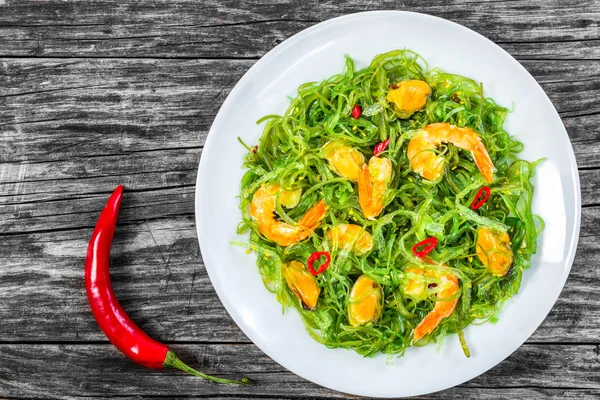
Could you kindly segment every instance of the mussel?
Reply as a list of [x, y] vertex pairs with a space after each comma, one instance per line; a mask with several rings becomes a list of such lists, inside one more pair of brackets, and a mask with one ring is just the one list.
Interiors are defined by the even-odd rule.
[[348, 314], [350, 326], [358, 326], [366, 324], [370, 322], [375, 322], [381, 314], [382, 308], [383, 291], [381, 286], [363, 274], [357, 280], [352, 287], [349, 298]]
[[510, 244], [510, 238], [508, 234], [504, 232], [497, 232], [485, 227], [478, 229], [478, 235], [476, 245], [476, 253], [478, 257], [492, 275], [500, 277], [504, 276], [509, 270], [513, 262], [513, 253]]
[[300, 261], [292, 261], [283, 266], [283, 275], [289, 287], [301, 302], [304, 309], [309, 310], [315, 310], [316, 308], [321, 289], [316, 279]]

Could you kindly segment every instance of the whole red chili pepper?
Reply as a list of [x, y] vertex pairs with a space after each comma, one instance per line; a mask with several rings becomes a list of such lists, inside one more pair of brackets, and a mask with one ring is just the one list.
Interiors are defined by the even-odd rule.
[[[436, 237], [430, 237], [414, 245], [412, 249], [414, 255], [417, 257], [421, 258], [425, 256], [431, 252], [437, 245], [438, 241]], [[418, 250], [419, 248], [424, 246], [426, 247], [422, 250]]]
[[475, 210], [479, 209], [488, 199], [490, 195], [490, 187], [486, 186], [483, 186], [477, 193], [471, 205], [471, 209]]
[[[313, 276], [317, 276], [319, 274], [323, 273], [328, 267], [331, 261], [330, 253], [325, 251], [326, 252], [316, 252], [312, 253], [308, 260], [307, 265], [308, 270]], [[326, 256], [326, 260], [319, 268], [319, 269], [315, 271], [314, 266], [314, 262], [322, 256]]]
[[377, 156], [385, 150], [389, 144], [390, 140], [389, 138], [386, 140], [376, 145], [374, 148], [373, 156], [375, 157]]
[[250, 382], [248, 378], [244, 378], [240, 381], [218, 378], [196, 371], [181, 361], [169, 347], [151, 338], [134, 323], [120, 305], [113, 290], [110, 278], [109, 263], [110, 252], [123, 192], [123, 186], [118, 186], [109, 199], [101, 213], [89, 243], [85, 262], [84, 277], [86, 290], [91, 309], [98, 324], [107, 337], [121, 352], [134, 361], [147, 367], [157, 369], [167, 367], [177, 368], [190, 374], [221, 383], [245, 384]]
[[352, 115], [355, 119], [359, 118], [362, 112], [361, 107], [359, 105], [355, 105], [352, 110]]

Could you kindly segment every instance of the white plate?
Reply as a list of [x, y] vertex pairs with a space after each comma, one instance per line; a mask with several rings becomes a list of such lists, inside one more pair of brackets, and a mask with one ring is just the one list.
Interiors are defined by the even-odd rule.
[[[580, 223], [580, 193], [577, 169], [572, 147], [562, 122], [547, 96], [528, 72], [506, 52], [484, 37], [460, 25], [435, 17], [410, 12], [383, 11], [355, 14], [333, 19], [313, 26], [287, 40], [268, 53], [249, 70], [233, 89], [217, 115], [206, 141], [199, 168], [196, 192], [196, 222], [203, 259], [215, 290], [231, 316], [248, 337], [270, 357], [289, 370], [313, 382], [332, 389], [358, 395], [389, 397], [420, 395], [448, 388], [468, 380], [490, 369], [515, 351], [535, 330], [548, 314], [559, 295], [570, 271], [577, 243]], [[467, 359], [463, 354], [456, 335], [447, 338], [440, 352], [433, 345], [408, 350], [405, 356], [388, 365], [384, 356], [366, 359], [350, 350], [328, 349], [310, 338], [296, 312], [291, 309], [283, 315], [274, 295], [264, 289], [253, 255], [247, 255], [244, 249], [230, 245], [230, 241], [247, 239], [236, 235], [236, 227], [241, 217], [238, 207], [239, 183], [244, 172], [241, 166], [245, 151], [237, 141], [239, 135], [249, 144], [256, 144], [263, 128], [254, 122], [264, 115], [284, 112], [300, 84], [310, 81], [318, 81], [340, 72], [344, 64], [344, 54], [349, 54], [357, 62], [357, 69], [366, 66], [375, 55], [398, 48], [408, 48], [420, 53], [430, 65], [483, 82], [486, 94], [509, 108], [514, 104], [514, 111], [507, 120], [507, 130], [525, 143], [523, 158], [530, 160], [546, 157], [535, 179], [534, 211], [546, 220], [546, 228], [540, 239], [540, 250], [533, 260], [532, 268], [525, 272], [520, 293], [507, 303], [498, 323], [467, 327], [465, 334], [473, 356]]]

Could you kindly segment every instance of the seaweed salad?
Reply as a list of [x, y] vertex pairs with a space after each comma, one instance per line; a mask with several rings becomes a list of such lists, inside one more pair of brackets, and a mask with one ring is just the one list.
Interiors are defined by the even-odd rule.
[[536, 251], [536, 240], [543, 228], [543, 220], [531, 211], [534, 190], [531, 180], [540, 161], [530, 162], [517, 158], [524, 146], [503, 128], [509, 110], [484, 95], [483, 86], [469, 78], [429, 68], [423, 58], [411, 50], [397, 50], [376, 56], [368, 67], [356, 71], [353, 60], [347, 55], [343, 72], [322, 81], [302, 84], [283, 115], [268, 115], [257, 121], [266, 125], [257, 145], [246, 147], [240, 202], [242, 217], [237, 233], [249, 232], [248, 250], [256, 252], [258, 269], [268, 290], [274, 293], [283, 308], [296, 307], [313, 339], [331, 348], [350, 348], [367, 357], [380, 353], [400, 357], [409, 346], [423, 346], [433, 341], [439, 345], [446, 335], [457, 334], [466, 357], [470, 353], [462, 331], [467, 325], [495, 321], [504, 302], [519, 291], [522, 277]]

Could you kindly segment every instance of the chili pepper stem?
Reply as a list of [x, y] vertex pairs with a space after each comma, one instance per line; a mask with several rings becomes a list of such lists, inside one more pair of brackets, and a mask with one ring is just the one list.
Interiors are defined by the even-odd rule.
[[168, 367], [175, 368], [195, 376], [201, 377], [205, 379], [220, 383], [227, 384], [249, 384], [250, 382], [249, 378], [244, 377], [240, 380], [234, 380], [215, 377], [198, 371], [190, 367], [178, 358], [176, 354], [171, 350], [167, 352], [167, 355], [163, 364], [164, 367]]

